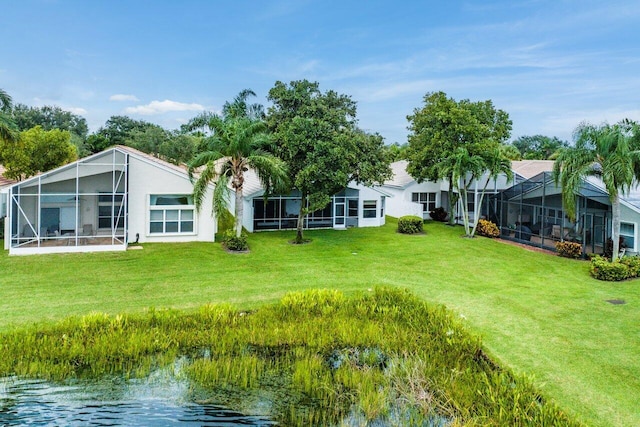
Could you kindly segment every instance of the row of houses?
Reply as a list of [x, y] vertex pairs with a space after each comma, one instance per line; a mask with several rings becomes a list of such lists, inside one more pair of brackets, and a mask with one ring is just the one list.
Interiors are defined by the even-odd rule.
[[[200, 211], [196, 210], [191, 194], [192, 186], [186, 169], [125, 146], [117, 146], [18, 183], [4, 181], [0, 183], [0, 217], [5, 217], [5, 248], [12, 255], [126, 250], [130, 243], [161, 242], [214, 241], [217, 223], [211, 210], [211, 193]], [[611, 208], [605, 188], [596, 178], [585, 181], [578, 198], [576, 221], [570, 221], [562, 208], [561, 191], [551, 179], [552, 161], [521, 161], [512, 163], [515, 179], [510, 182], [503, 176], [493, 180], [483, 177], [471, 183], [468, 204], [471, 220], [486, 218], [499, 225], [502, 238], [552, 249], [557, 241], [568, 240], [581, 243], [585, 252], [602, 253], [611, 232]], [[385, 216], [416, 215], [426, 219], [435, 208], [448, 206], [446, 181], [419, 183], [406, 172], [407, 161], [392, 163], [393, 178], [380, 186], [368, 187], [352, 183], [335, 195], [324, 209], [309, 214], [304, 225], [306, 229], [323, 228], [375, 227], [385, 225]], [[265, 200], [264, 191], [256, 175], [248, 170], [244, 187], [244, 228], [250, 232], [295, 228], [301, 201], [300, 193], [272, 196]], [[631, 192], [623, 201], [621, 234], [629, 253], [637, 253], [637, 235], [640, 216], [640, 192]], [[480, 191], [486, 186], [488, 195], [479, 207]]]

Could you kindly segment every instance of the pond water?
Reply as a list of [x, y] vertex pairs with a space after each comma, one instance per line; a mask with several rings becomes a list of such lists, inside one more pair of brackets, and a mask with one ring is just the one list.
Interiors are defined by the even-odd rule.
[[64, 426], [269, 426], [277, 424], [261, 415], [243, 414], [217, 405], [195, 401], [187, 383], [166, 372], [157, 372], [144, 379], [124, 380], [120, 378], [104, 379], [100, 381], [76, 381], [57, 384], [39, 380], [24, 380], [13, 378], [0, 379], [0, 426], [32, 425], [37, 426], [59, 425]]

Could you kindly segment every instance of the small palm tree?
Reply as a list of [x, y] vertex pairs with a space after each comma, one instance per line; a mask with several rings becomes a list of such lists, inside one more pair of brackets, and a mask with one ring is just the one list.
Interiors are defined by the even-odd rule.
[[574, 132], [575, 146], [562, 149], [554, 163], [553, 174], [556, 185], [560, 184], [562, 189], [563, 204], [570, 219], [575, 220], [576, 199], [584, 179], [589, 176], [594, 176], [602, 179], [608, 193], [612, 206], [612, 230], [613, 250], [612, 259], [617, 259], [619, 255], [620, 215], [620, 195], [628, 192], [633, 184], [638, 182], [640, 178], [640, 146], [638, 125], [629, 121], [624, 121], [614, 125], [604, 125], [599, 127], [584, 123], [579, 126]]
[[196, 208], [200, 209], [210, 183], [215, 183], [213, 195], [213, 211], [216, 215], [223, 216], [227, 214], [227, 202], [229, 198], [229, 185], [235, 191], [235, 219], [234, 230], [237, 237], [241, 237], [243, 210], [243, 187], [246, 173], [250, 167], [256, 172], [261, 182], [268, 192], [272, 189], [278, 189], [284, 188], [287, 175], [284, 163], [263, 148], [269, 143], [265, 122], [246, 117], [220, 117], [212, 114], [209, 118], [207, 126], [212, 133], [208, 146], [208, 150], [197, 155], [189, 165], [189, 173], [192, 178], [196, 169], [203, 168], [195, 183], [193, 192]]

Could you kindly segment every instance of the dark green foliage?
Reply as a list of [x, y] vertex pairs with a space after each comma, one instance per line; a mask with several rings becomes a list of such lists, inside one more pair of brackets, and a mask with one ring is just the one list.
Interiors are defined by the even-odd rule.
[[224, 232], [223, 237], [222, 243], [227, 250], [239, 252], [247, 251], [249, 248], [246, 234], [242, 233], [240, 236], [236, 236], [235, 230], [231, 229]]
[[64, 130], [76, 135], [83, 141], [87, 138], [88, 126], [85, 118], [64, 110], [57, 106], [30, 107], [23, 104], [16, 104], [11, 113], [14, 121], [20, 131], [25, 131], [37, 126], [39, 126], [46, 131], [55, 129]]
[[273, 104], [268, 110], [266, 121], [274, 142], [273, 152], [288, 165], [290, 185], [301, 192], [302, 200], [299, 213], [296, 242], [300, 244], [303, 240], [302, 220], [308, 213], [324, 208], [330, 201], [332, 195], [342, 190], [352, 181], [369, 185], [382, 182], [391, 177], [390, 161], [381, 136], [364, 132], [356, 127], [356, 104], [350, 97], [331, 90], [322, 93], [318, 83], [301, 80], [288, 84], [278, 81], [269, 92], [268, 98]]
[[478, 223], [477, 230], [478, 234], [486, 237], [495, 238], [499, 237], [500, 233], [498, 226], [494, 223], [490, 221], [484, 219], [480, 219]]
[[280, 303], [265, 307], [253, 313], [238, 312], [227, 306], [205, 306], [195, 313], [150, 310], [147, 314], [110, 316], [97, 313], [56, 323], [1, 334], [0, 374], [60, 379], [91, 375], [145, 375], [155, 366], [165, 366], [182, 354], [190, 357], [184, 373], [198, 387], [203, 398], [228, 406], [236, 404], [238, 395], [257, 396], [261, 390], [273, 397], [269, 417], [284, 425], [337, 425], [348, 416], [356, 416], [361, 426], [393, 423], [393, 413], [407, 417], [409, 425], [429, 425], [429, 421], [445, 421], [454, 425], [579, 425], [538, 393], [528, 380], [499, 367], [483, 352], [479, 339], [468, 332], [459, 318], [441, 306], [432, 306], [405, 291], [397, 289], [377, 289], [350, 299], [335, 291], [320, 290], [286, 295]]
[[417, 216], [403, 216], [398, 219], [398, 227], [397, 232], [405, 234], [415, 234], [423, 232], [423, 226], [424, 222], [423, 219]]
[[576, 259], [580, 258], [582, 254], [582, 245], [578, 243], [574, 242], [557, 242], [555, 246], [557, 252], [559, 256]]
[[444, 207], [439, 207], [429, 213], [430, 217], [434, 220], [441, 222], [445, 222], [447, 219], [448, 213], [445, 209]]
[[523, 159], [538, 159], [542, 160], [549, 159], [554, 159], [560, 149], [564, 148], [569, 146], [568, 142], [561, 140], [556, 137], [549, 137], [541, 135], [536, 135], [532, 136], [522, 136], [514, 140], [511, 145], [517, 149]]
[[[416, 109], [407, 118], [409, 125], [408, 147], [406, 151], [406, 157], [409, 162], [407, 170], [417, 182], [445, 179], [449, 181], [448, 195], [449, 205], [449, 212], [454, 212], [460, 191], [455, 193], [453, 187], [457, 185], [456, 172], [472, 172], [469, 168], [469, 162], [461, 162], [460, 153], [469, 159], [473, 159], [475, 164], [485, 163], [483, 170], [492, 169], [489, 164], [498, 158], [504, 158], [504, 153], [500, 148], [510, 135], [512, 123], [505, 111], [496, 109], [491, 101], [472, 102], [467, 99], [457, 101], [440, 91], [428, 93], [423, 97], [424, 105]], [[454, 219], [452, 214], [448, 222], [453, 225]], [[465, 167], [461, 168], [462, 163], [466, 163]]]
[[[596, 256], [591, 260], [590, 271], [591, 276], [599, 280], [608, 281], [621, 281], [631, 277], [630, 274], [630, 267], [619, 260], [611, 262], [607, 258]], [[637, 268], [634, 264], [634, 270]]]

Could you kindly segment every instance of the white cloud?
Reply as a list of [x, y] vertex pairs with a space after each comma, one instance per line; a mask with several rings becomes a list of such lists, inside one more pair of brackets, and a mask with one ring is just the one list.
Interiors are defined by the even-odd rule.
[[199, 104], [193, 103], [183, 103], [169, 100], [159, 101], [155, 100], [147, 104], [134, 107], [129, 107], [125, 109], [125, 112], [130, 114], [151, 115], [155, 115], [178, 111], [201, 111], [205, 110], [205, 107]]
[[65, 110], [69, 111], [74, 114], [79, 115], [83, 115], [87, 114], [87, 110], [83, 108], [79, 107], [68, 107], [70, 108], [65, 108]]
[[111, 101], [139, 101], [139, 100], [135, 95], [127, 94], [115, 94], [109, 97], [110, 102]]

